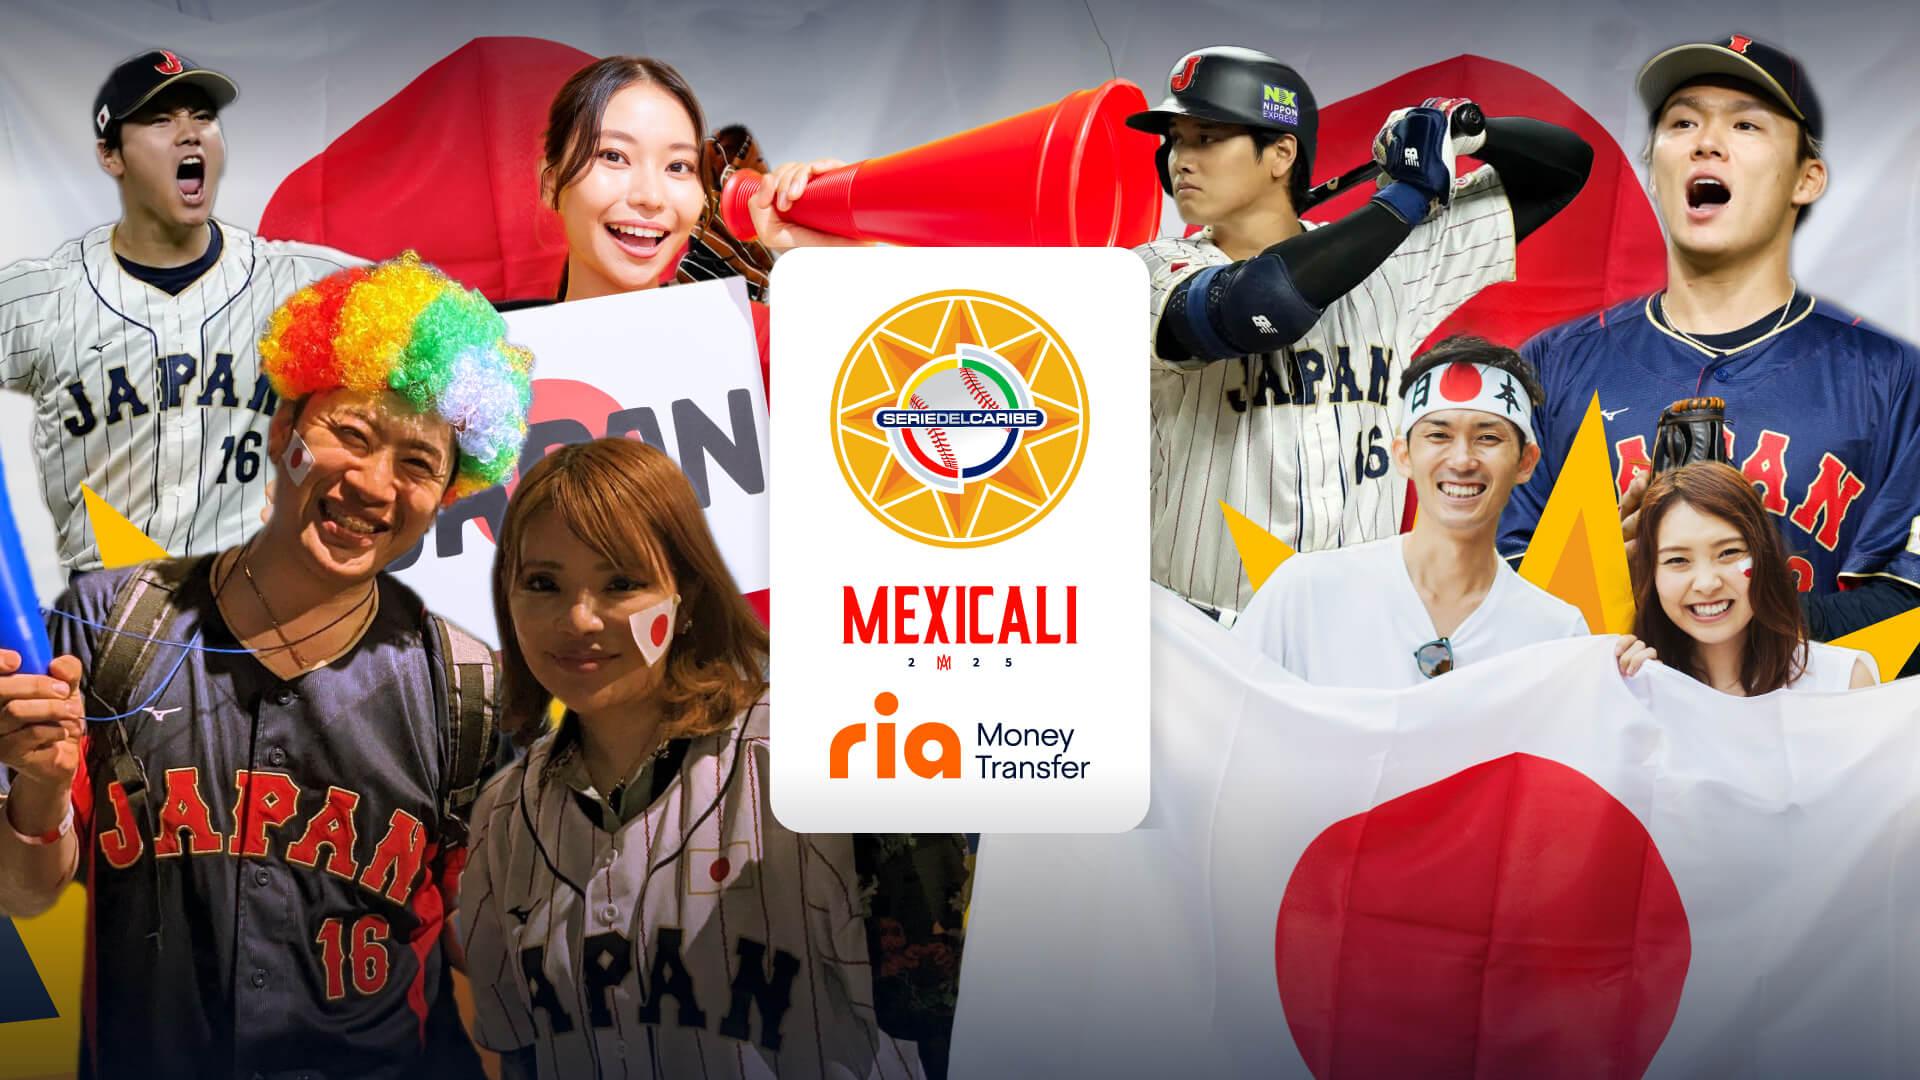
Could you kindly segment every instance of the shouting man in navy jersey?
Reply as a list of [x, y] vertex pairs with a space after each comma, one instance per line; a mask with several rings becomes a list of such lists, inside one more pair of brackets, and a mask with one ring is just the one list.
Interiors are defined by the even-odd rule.
[[1677, 46], [1654, 57], [1639, 74], [1638, 90], [1651, 116], [1648, 179], [1669, 246], [1666, 290], [1544, 332], [1523, 348], [1546, 386], [1548, 401], [1534, 419], [1544, 456], [1530, 483], [1516, 490], [1502, 521], [1501, 552], [1512, 558], [1523, 553], [1590, 400], [1599, 395], [1628, 536], [1647, 480], [1655, 427], [1663, 409], [1680, 399], [1706, 394], [1726, 399], [1730, 461], [1752, 481], [1786, 537], [1813, 638], [1828, 640], [1920, 605], [1920, 350], [1797, 288], [1790, 275], [1791, 238], [1827, 185], [1820, 106], [1804, 70], [1790, 55], [1737, 33], [1713, 42]]
[[443, 945], [470, 807], [490, 748], [493, 663], [488, 647], [432, 615], [383, 569], [425, 534], [441, 505], [511, 477], [525, 431], [531, 356], [503, 342], [504, 323], [488, 304], [409, 255], [371, 270], [347, 270], [296, 294], [272, 317], [262, 362], [286, 403], [274, 415], [265, 447], [274, 465], [272, 514], [251, 540], [213, 555], [81, 575], [57, 604], [48, 629], [58, 656], [46, 673], [18, 673], [19, 656], [0, 650], [0, 766], [14, 774], [13, 792], [0, 801], [0, 915], [43, 911], [77, 875], [90, 887], [83, 1076], [319, 1075], [412, 1078], [478, 1072], [453, 1011]]

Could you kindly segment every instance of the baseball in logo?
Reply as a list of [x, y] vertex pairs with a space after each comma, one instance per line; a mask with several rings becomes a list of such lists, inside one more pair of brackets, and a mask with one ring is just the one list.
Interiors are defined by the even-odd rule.
[[835, 450], [844, 478], [865, 507], [896, 532], [927, 544], [948, 547], [982, 546], [1012, 537], [1044, 517], [1068, 490], [1084, 456], [1087, 430], [1086, 391], [1081, 372], [1058, 334], [1034, 313], [1009, 299], [978, 291], [943, 291], [910, 299], [882, 316], [862, 334], [838, 373], [834, 398]]

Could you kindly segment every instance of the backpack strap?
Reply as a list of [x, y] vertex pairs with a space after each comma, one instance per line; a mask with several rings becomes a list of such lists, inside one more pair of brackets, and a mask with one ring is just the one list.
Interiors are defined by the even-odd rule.
[[448, 784], [441, 811], [449, 844], [464, 843], [467, 836], [469, 815], [487, 776], [497, 737], [497, 677], [494, 653], [488, 645], [451, 622], [430, 612], [426, 615], [437, 645], [437, 676], [444, 690], [446, 738], [449, 755]]
[[[174, 622], [180, 608], [176, 598], [184, 584], [199, 567], [201, 558], [156, 561], [142, 566], [121, 584], [109, 609], [86, 681], [87, 692], [109, 716], [120, 717], [132, 707], [131, 699], [161, 651], [171, 647], [154, 642]], [[95, 726], [98, 737], [89, 743], [98, 749], [91, 766], [120, 784], [138, 821], [146, 820], [146, 777], [143, 769], [131, 753], [123, 718]]]

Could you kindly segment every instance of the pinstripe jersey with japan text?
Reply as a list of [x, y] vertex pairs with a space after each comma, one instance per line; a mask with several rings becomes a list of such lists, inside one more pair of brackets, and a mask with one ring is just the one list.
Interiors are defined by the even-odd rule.
[[112, 251], [113, 224], [99, 226], [44, 259], [22, 260], [0, 271], [0, 387], [23, 391], [35, 400], [34, 442], [45, 499], [54, 519], [62, 563], [69, 569], [98, 569], [100, 555], [82, 506], [81, 484], [88, 486], [174, 555], [204, 554], [236, 545], [258, 527], [269, 474], [264, 465], [266, 431], [276, 401], [257, 365], [257, 340], [272, 310], [298, 288], [359, 260], [317, 245], [265, 241], [226, 223], [212, 223], [222, 232], [222, 255], [203, 276], [173, 297], [125, 272]]
[[[1230, 614], [1243, 609], [1253, 592], [1218, 504], [1224, 502], [1301, 552], [1378, 539], [1396, 532], [1406, 486], [1390, 466], [1396, 384], [1414, 349], [1452, 312], [1488, 284], [1513, 278], [1516, 235], [1504, 190], [1492, 168], [1483, 167], [1462, 179], [1449, 209], [1433, 213], [1362, 283], [1330, 305], [1302, 339], [1268, 353], [1211, 362], [1152, 360], [1152, 579], [1193, 600]], [[1178, 284], [1206, 267], [1231, 263], [1203, 231], [1191, 237], [1158, 239], [1136, 249], [1150, 268], [1153, 341], [1168, 298]]]
[[883, 1033], [875, 1016], [872, 971], [850, 836], [791, 833], [768, 810], [767, 704], [764, 699], [722, 732], [671, 745], [650, 805], [610, 833], [588, 809], [587, 798], [556, 776], [567, 753], [550, 733], [489, 784], [478, 802], [459, 918], [475, 993], [477, 1041], [550, 1077], [629, 1076], [687, 1080], [920, 1078], [917, 1045]]

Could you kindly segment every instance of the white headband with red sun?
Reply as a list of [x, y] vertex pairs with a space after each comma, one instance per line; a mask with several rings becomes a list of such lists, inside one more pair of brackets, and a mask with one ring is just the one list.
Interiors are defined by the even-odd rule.
[[1428, 414], [1444, 410], [1465, 409], [1489, 413], [1517, 424], [1527, 442], [1535, 441], [1531, 423], [1531, 402], [1523, 385], [1511, 373], [1490, 365], [1457, 361], [1428, 370], [1414, 380], [1403, 398], [1401, 432], [1408, 433], [1417, 421]]

